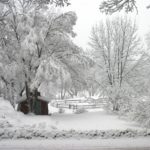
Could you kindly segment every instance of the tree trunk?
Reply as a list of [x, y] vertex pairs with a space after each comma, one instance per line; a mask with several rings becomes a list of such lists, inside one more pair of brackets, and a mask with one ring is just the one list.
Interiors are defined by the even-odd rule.
[[113, 111], [119, 111], [119, 107], [118, 100], [116, 97], [113, 101]]
[[30, 92], [27, 81], [25, 81], [25, 86], [26, 92], [27, 102], [28, 104], [29, 112], [31, 112], [31, 107], [30, 96]]
[[113, 103], [113, 111], [119, 111], [119, 106], [116, 102], [114, 105]]

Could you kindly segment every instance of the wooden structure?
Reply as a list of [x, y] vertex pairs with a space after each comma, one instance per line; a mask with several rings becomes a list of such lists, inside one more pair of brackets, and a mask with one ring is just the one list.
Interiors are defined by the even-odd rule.
[[74, 109], [78, 109], [82, 108], [87, 109], [91, 109], [102, 108], [107, 105], [107, 99], [105, 98], [91, 99], [93, 98], [87, 98], [83, 99], [70, 99], [58, 100], [54, 100], [56, 101], [52, 102], [52, 106], [59, 108], [63, 108]]
[[[31, 93], [30, 96], [30, 106], [31, 112], [32, 112], [37, 115], [48, 115], [48, 103], [50, 102], [47, 98], [40, 96], [40, 94], [38, 91], [36, 96]], [[18, 101], [18, 105], [17, 110], [23, 112], [24, 114], [28, 114], [29, 112], [29, 107], [28, 102], [26, 97], [23, 97], [22, 99]]]

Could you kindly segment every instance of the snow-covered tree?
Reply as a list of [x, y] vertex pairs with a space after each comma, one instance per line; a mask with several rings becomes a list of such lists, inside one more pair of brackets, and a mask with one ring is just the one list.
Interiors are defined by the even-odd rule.
[[[3, 73], [0, 79], [3, 79], [10, 83], [9, 78], [5, 74], [9, 75], [11, 80], [17, 89], [16, 88], [17, 94], [15, 95], [22, 95], [26, 88], [26, 94], [29, 101], [30, 101], [29, 96], [30, 90], [28, 89], [39, 88], [43, 84], [47, 83], [54, 82], [58, 79], [60, 74], [60, 70], [68, 73], [72, 82], [74, 81], [73, 74], [78, 73], [74, 68], [74, 64], [79, 63], [83, 66], [86, 62], [78, 47], [72, 41], [72, 37], [76, 36], [73, 31], [73, 27], [75, 24], [77, 18], [75, 12], [57, 13], [54, 8], [50, 7], [39, 7], [34, 3], [29, 3], [24, 0], [17, 0], [15, 1], [11, 1], [5, 5], [5, 12], [9, 11], [9, 13], [4, 19], [4, 25], [1, 29], [2, 33], [1, 44], [1, 53], [5, 56], [1, 62], [3, 64], [1, 69]], [[3, 68], [4, 65], [13, 67], [10, 69], [12, 70]]]
[[126, 81], [126, 77], [128, 73], [132, 71], [136, 64], [141, 54], [140, 55], [141, 48], [140, 44], [140, 40], [137, 35], [137, 30], [135, 22], [133, 22], [129, 19], [125, 17], [123, 18], [117, 18], [110, 20], [106, 20], [105, 22], [101, 22], [100, 24], [93, 27], [91, 37], [90, 45], [93, 51], [94, 59], [96, 63], [98, 68], [98, 72], [96, 77], [97, 82], [98, 81], [102, 88], [106, 93], [113, 106], [113, 110], [117, 110], [119, 109], [119, 105], [118, 105], [120, 97], [123, 93], [127, 93], [125, 91], [129, 89], [129, 85]]
[[[40, 6], [44, 4], [55, 4], [55, 6], [63, 6], [68, 5], [66, 6], [70, 5], [70, 1], [68, 0], [26, 0], [26, 2], [25, 0], [26, 4], [32, 3], [37, 4], [41, 5]], [[0, 0], [0, 4], [1, 3], [5, 4], [10, 2], [10, 0]]]
[[105, 12], [107, 14], [111, 14], [115, 12], [120, 11], [124, 8], [126, 12], [130, 12], [134, 10], [135, 8], [137, 11], [136, 1], [134, 0], [106, 0], [102, 2], [100, 6], [100, 8], [101, 12]]
[[[105, 13], [108, 14], [113, 14], [114, 12], [121, 11], [123, 8], [127, 13], [130, 12], [131, 12], [135, 10], [138, 12], [138, 8], [136, 2], [138, 1], [134, 0], [104, 0], [100, 5], [100, 11]], [[150, 8], [150, 5], [148, 5], [147, 8]]]

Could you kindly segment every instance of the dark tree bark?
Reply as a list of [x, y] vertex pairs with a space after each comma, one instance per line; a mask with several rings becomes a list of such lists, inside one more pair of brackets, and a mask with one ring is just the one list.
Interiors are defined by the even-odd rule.
[[26, 93], [27, 101], [29, 109], [29, 112], [31, 112], [31, 102], [30, 91], [28, 86], [28, 82], [26, 81], [25, 80], [25, 85]]

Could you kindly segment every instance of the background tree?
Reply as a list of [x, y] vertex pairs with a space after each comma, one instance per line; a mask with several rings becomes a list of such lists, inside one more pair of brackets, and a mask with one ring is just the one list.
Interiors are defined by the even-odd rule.
[[135, 92], [137, 93], [137, 97], [148, 97], [150, 96], [149, 92], [150, 94], [150, 77], [149, 79], [150, 71], [150, 57], [148, 53], [143, 53], [143, 54], [136, 65], [137, 66], [133, 68], [132, 72], [128, 73], [127, 76], [127, 82], [133, 87], [134, 87]]
[[110, 20], [106, 20], [105, 22], [101, 22], [100, 24], [93, 27], [91, 36], [91, 40], [90, 45], [93, 51], [94, 59], [98, 67], [97, 80], [109, 98], [109, 100], [113, 106], [113, 110], [119, 110], [119, 101], [127, 89], [129, 89], [129, 85], [126, 81], [126, 77], [128, 73], [132, 71], [136, 64], [141, 54], [140, 53], [140, 40], [137, 35], [137, 30], [135, 22], [133, 22], [129, 19], [125, 17], [123, 18], [117, 18]]

